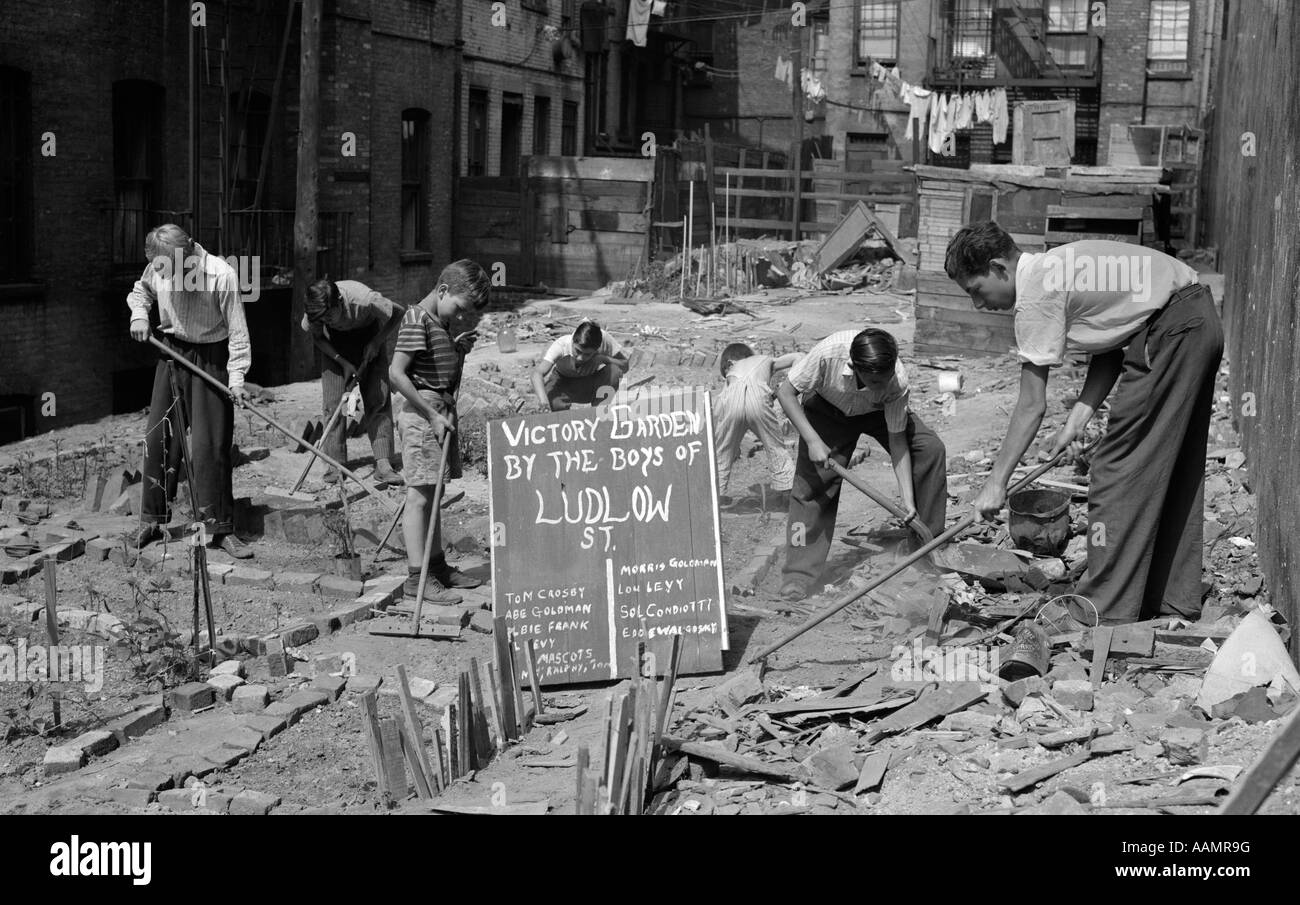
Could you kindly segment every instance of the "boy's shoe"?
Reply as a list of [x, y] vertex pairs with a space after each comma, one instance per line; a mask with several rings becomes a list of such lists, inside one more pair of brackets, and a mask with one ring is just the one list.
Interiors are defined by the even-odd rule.
[[398, 486], [404, 485], [404, 477], [398, 472], [386, 461], [380, 461], [376, 466], [372, 479], [378, 484]]
[[154, 541], [161, 539], [163, 535], [162, 527], [156, 523], [143, 523], [133, 532], [128, 533], [125, 538], [129, 547], [137, 550]]
[[470, 576], [452, 567], [448, 567], [444, 570], [435, 571], [431, 570], [431, 574], [446, 588], [463, 589], [472, 589], [481, 586], [483, 582], [479, 579]]
[[790, 601], [799, 601], [809, 597], [808, 589], [800, 582], [796, 580], [788, 580], [782, 585], [778, 596], [782, 599]]
[[[459, 595], [439, 587], [436, 580], [426, 582], [424, 597], [425, 602], [441, 605], [456, 605], [462, 602], [463, 598]], [[419, 589], [420, 573], [417, 571], [413, 573], [408, 570], [408, 577], [403, 586], [403, 597], [414, 601]], [[431, 573], [431, 578], [437, 578]]]
[[235, 534], [232, 532], [215, 537], [211, 543], [212, 549], [219, 549], [236, 559], [251, 559], [254, 555], [252, 548]]

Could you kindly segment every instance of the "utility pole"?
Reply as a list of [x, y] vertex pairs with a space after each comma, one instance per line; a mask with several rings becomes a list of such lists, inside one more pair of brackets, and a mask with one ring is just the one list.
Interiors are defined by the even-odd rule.
[[800, 239], [802, 196], [802, 147], [804, 135], [804, 101], [802, 84], [803, 26], [792, 26], [791, 32], [793, 37], [792, 60], [792, 99], [794, 126], [793, 154], [790, 168], [794, 174], [793, 197], [792, 240], [797, 243]]
[[301, 380], [311, 375], [314, 356], [309, 335], [297, 328], [305, 311], [305, 297], [308, 284], [315, 279], [318, 237], [318, 179], [321, 23], [323, 0], [302, 0], [300, 76], [300, 116], [297, 152], [297, 178], [294, 232], [294, 277], [290, 328], [291, 344], [289, 366], [291, 380]]

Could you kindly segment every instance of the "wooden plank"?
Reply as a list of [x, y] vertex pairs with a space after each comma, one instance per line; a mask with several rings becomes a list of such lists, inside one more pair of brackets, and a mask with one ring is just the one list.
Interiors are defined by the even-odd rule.
[[[815, 201], [863, 201], [869, 204], [883, 203], [906, 204], [913, 202], [913, 195], [900, 193], [867, 193], [804, 192], [801, 197]], [[786, 200], [791, 198], [791, 192], [783, 190], [748, 189], [733, 189], [731, 195], [741, 197], [751, 197]]]
[[1056, 219], [1065, 219], [1142, 220], [1144, 215], [1144, 208], [1138, 207], [1078, 207], [1063, 205], [1048, 205], [1046, 213], [1049, 218]]
[[736, 754], [718, 745], [684, 740], [666, 734], [663, 739], [664, 748], [695, 758], [706, 760], [744, 772], [762, 776], [768, 776], [788, 781], [808, 782], [810, 777], [807, 770], [798, 764], [776, 764]]
[[1282, 728], [1272, 739], [1247, 772], [1239, 781], [1219, 812], [1226, 815], [1245, 815], [1257, 813], [1272, 792], [1291, 770], [1300, 757], [1300, 707], [1294, 707]]
[[975, 683], [953, 683], [937, 688], [926, 690], [918, 700], [872, 725], [865, 739], [868, 744], [872, 744], [889, 735], [914, 729], [975, 704], [987, 697], [987, 692]]
[[937, 321], [949, 324], [966, 324], [986, 327], [1001, 332], [1014, 341], [1014, 316], [1006, 312], [976, 310], [968, 297], [964, 300], [943, 296], [928, 297], [925, 303], [915, 305], [915, 314], [917, 321]]
[[371, 755], [372, 763], [381, 800], [386, 806], [391, 807], [395, 799], [389, 780], [383, 748], [383, 741], [380, 729], [375, 692], [370, 692], [362, 697], [361, 714], [363, 729]]
[[494, 624], [493, 639], [497, 674], [502, 682], [501, 691], [501, 714], [506, 741], [511, 741], [518, 738], [517, 726], [518, 720], [514, 707], [515, 696], [512, 686], [517, 686], [518, 678], [510, 673], [511, 658], [509, 654], [510, 643], [506, 621], [503, 616], [498, 616], [493, 619]]
[[1090, 680], [1094, 690], [1099, 689], [1103, 681], [1105, 668], [1109, 655], [1113, 632], [1113, 628], [1109, 626], [1099, 626], [1094, 633], [1095, 645], [1091, 665]]
[[409, 790], [404, 764], [399, 721], [394, 718], [379, 718], [379, 735], [381, 740], [383, 763], [389, 789], [396, 800], [405, 799]]
[[819, 697], [791, 702], [781, 702], [753, 705], [745, 708], [743, 713], [765, 713], [770, 716], [785, 717], [796, 715], [863, 713], [870, 713], [901, 708], [915, 700], [915, 694], [883, 696], [877, 693], [862, 696], [830, 699]]
[[855, 796], [872, 790], [880, 786], [889, 765], [890, 755], [889, 751], [873, 751], [868, 753], [865, 759], [853, 791]]
[[1083, 764], [1093, 756], [1089, 749], [1085, 748], [1074, 754], [1016, 774], [1005, 779], [999, 780], [999, 785], [1010, 793], [1018, 793], [1030, 788], [1064, 771]]
[[399, 738], [402, 753], [406, 767], [411, 773], [418, 797], [422, 799], [431, 799], [434, 793], [431, 785], [431, 781], [424, 772], [419, 761], [419, 751], [422, 745], [411, 738], [409, 731], [403, 726], [399, 724]]
[[475, 736], [480, 763], [485, 763], [490, 758], [493, 747], [489, 729], [490, 725], [488, 714], [494, 707], [494, 702], [484, 696], [484, 687], [480, 675], [480, 668], [477, 658], [471, 657], [469, 663], [469, 672], [472, 694], [475, 704]]
[[[423, 734], [422, 727], [415, 710], [414, 701], [410, 693], [407, 673], [403, 664], [398, 664], [396, 668], [399, 694], [407, 738], [410, 740], [415, 763], [411, 771], [416, 774], [417, 792], [423, 797], [430, 797], [433, 791], [441, 791], [441, 779], [434, 771], [423, 742]], [[422, 785], [428, 792], [422, 791]]]

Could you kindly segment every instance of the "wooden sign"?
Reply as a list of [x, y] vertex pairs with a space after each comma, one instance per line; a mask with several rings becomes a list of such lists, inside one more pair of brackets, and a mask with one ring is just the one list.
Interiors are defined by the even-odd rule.
[[[524, 664], [523, 645], [533, 640], [540, 684], [551, 685], [608, 680], [634, 674], [639, 642], [654, 659], [647, 665], [661, 675], [667, 665], [673, 634], [682, 634], [681, 673], [721, 671], [721, 653], [728, 648], [710, 399], [706, 390], [682, 389], [591, 407], [491, 421], [487, 427], [494, 614], [505, 618], [516, 648], [516, 662]], [[525, 670], [515, 680], [526, 681]]]

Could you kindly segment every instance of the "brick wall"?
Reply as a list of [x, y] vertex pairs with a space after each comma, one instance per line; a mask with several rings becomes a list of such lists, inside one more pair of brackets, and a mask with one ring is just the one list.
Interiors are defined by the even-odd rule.
[[[558, 31], [562, 26], [562, 0], [506, 0], [505, 25], [493, 24], [493, 3], [465, 3], [463, 9], [464, 64], [460, 103], [463, 113], [459, 122], [461, 149], [458, 173], [466, 176], [469, 134], [467, 109], [470, 89], [481, 89], [489, 92], [486, 176], [518, 174], [501, 174], [501, 143], [502, 97], [506, 92], [523, 96], [520, 159], [529, 156], [533, 148], [535, 97], [550, 97], [550, 120], [546, 127], [552, 155], [560, 153], [563, 101], [579, 104], [577, 145], [580, 153], [583, 145], [583, 65], [575, 31], [572, 43], [552, 41], [542, 30], [547, 24]], [[574, 4], [573, 27], [577, 26], [577, 3]]]

